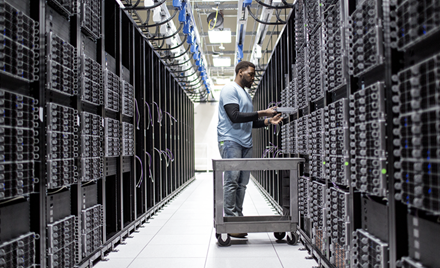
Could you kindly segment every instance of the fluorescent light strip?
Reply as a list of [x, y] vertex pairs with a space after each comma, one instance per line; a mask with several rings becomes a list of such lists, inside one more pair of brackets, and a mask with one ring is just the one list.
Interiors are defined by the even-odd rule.
[[231, 65], [231, 58], [229, 57], [220, 57], [216, 58], [213, 58], [213, 63], [214, 67], [230, 67]]
[[231, 43], [231, 33], [230, 29], [226, 29], [222, 30], [214, 30], [208, 31], [208, 34], [210, 43]]

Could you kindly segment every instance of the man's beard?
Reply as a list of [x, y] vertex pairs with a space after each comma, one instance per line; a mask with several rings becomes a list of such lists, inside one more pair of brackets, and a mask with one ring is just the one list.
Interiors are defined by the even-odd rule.
[[252, 86], [253, 82], [249, 82], [245, 80], [244, 79], [244, 84], [243, 82], [244, 87], [250, 88]]

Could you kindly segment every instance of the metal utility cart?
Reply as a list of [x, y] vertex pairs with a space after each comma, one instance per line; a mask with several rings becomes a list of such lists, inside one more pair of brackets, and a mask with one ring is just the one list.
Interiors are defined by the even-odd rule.
[[[214, 183], [214, 226], [216, 230], [216, 237], [220, 246], [228, 246], [232, 243], [228, 233], [274, 232], [276, 239], [283, 239], [287, 232], [287, 242], [292, 245], [297, 243], [297, 235], [296, 233], [298, 221], [298, 201], [297, 182], [299, 169], [297, 165], [305, 160], [301, 158], [249, 158], [241, 159], [213, 159]], [[224, 198], [223, 191], [223, 171], [240, 171], [242, 170], [250, 171], [267, 170], [290, 170], [290, 215], [266, 216], [223, 217], [223, 213]]]

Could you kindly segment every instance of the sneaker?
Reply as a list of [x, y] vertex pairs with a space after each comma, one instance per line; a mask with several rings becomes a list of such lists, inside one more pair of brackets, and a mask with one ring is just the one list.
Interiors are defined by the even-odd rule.
[[244, 238], [249, 234], [245, 233], [229, 233], [229, 236], [236, 238]]

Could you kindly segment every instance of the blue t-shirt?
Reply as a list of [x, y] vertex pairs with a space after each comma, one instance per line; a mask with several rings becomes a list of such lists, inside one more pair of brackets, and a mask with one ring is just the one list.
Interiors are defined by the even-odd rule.
[[237, 142], [244, 147], [248, 148], [252, 147], [252, 126], [253, 122], [239, 123], [233, 123], [229, 118], [224, 108], [224, 105], [229, 104], [239, 104], [239, 112], [249, 113], [253, 111], [253, 106], [251, 96], [235, 82], [231, 82], [223, 87], [220, 94], [219, 107], [219, 117], [217, 129], [218, 140], [219, 142], [228, 140]]

